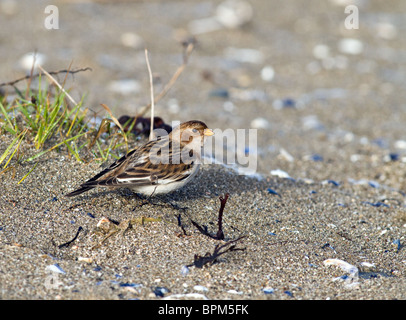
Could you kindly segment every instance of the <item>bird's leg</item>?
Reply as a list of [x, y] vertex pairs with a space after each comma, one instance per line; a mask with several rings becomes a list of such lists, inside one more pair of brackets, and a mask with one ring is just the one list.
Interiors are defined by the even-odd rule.
[[135, 193], [136, 196], [143, 201], [141, 204], [135, 207], [134, 207], [132, 211], [136, 211], [134, 210], [136, 209], [143, 206], [147, 204], [151, 204], [153, 205], [155, 204], [151, 202], [151, 198], [152, 198], [156, 190], [157, 186], [156, 186], [151, 194], [146, 198], [140, 194]]
[[187, 207], [181, 207], [175, 203], [172, 203], [176, 201], [177, 200], [175, 200], [168, 195], [165, 195], [165, 197], [169, 198], [169, 201], [165, 201], [165, 200], [159, 197], [161, 201], [167, 205], [169, 204], [173, 209], [177, 210], [181, 210], [185, 211], [189, 208]]

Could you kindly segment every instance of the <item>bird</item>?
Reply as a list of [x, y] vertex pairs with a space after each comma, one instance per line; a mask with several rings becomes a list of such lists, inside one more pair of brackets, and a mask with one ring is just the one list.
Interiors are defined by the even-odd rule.
[[192, 180], [198, 171], [201, 161], [201, 150], [207, 137], [214, 135], [213, 130], [209, 129], [204, 122], [197, 120], [192, 120], [180, 124], [168, 134], [164, 133], [156, 138], [133, 150], [114, 162], [108, 167], [90, 179], [80, 185], [78, 189], [65, 195], [67, 197], [71, 197], [76, 196], [97, 187], [106, 187], [111, 188], [124, 187], [132, 189], [135, 193], [151, 197], [156, 195], [169, 193], [182, 187]]

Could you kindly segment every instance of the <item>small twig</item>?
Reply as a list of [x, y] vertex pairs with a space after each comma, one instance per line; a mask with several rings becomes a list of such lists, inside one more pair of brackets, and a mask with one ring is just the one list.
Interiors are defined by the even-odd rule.
[[[183, 62], [181, 66], [177, 69], [172, 77], [161, 92], [154, 98], [154, 103], [155, 103], [162, 99], [170, 89], [179, 77], [184, 70], [188, 62], [188, 59], [194, 48], [194, 41], [190, 41], [185, 44], [185, 48]], [[139, 117], [144, 116], [145, 114], [151, 106], [151, 104], [147, 104], [149, 105], [143, 106], [141, 110], [135, 117], [135, 119]]]
[[29, 80], [27, 83], [27, 88], [25, 97], [26, 101], [28, 99], [29, 89], [30, 88], [33, 77], [33, 73], [35, 65], [36, 59], [36, 51], [33, 57], [33, 60], [31, 68], [30, 73], [28, 80]]
[[[283, 240], [275, 242], [274, 242], [267, 244], [268, 246], [279, 245], [284, 245], [290, 242], [291, 243], [305, 242], [308, 240], [304, 239], [299, 239], [301, 240]], [[328, 242], [327, 245], [329, 245]]]
[[[5, 86], [13, 86], [17, 83], [24, 80], [30, 80], [39, 77], [41, 73], [38, 73], [34, 75], [31, 74], [21, 78], [17, 79], [13, 81], [2, 83], [1, 82], [0, 87]], [[87, 68], [83, 68], [74, 70], [68, 70], [64, 69], [64, 70], [55, 71], [47, 72], [51, 75], [56, 75], [61, 73], [74, 74], [79, 72], [88, 71], [88, 70], [92, 71], [93, 70], [89, 67], [85, 67]]]
[[76, 234], [73, 239], [65, 243], [58, 246], [59, 250], [60, 249], [64, 247], [67, 247], [76, 240], [81, 230], [82, 232], [83, 228], [80, 226], [78, 229], [77, 233]]
[[89, 142], [88, 149], [91, 149], [95, 144], [97, 140], [100, 136], [102, 134], [107, 131], [108, 123], [109, 125], [110, 121], [111, 120], [104, 118], [101, 122], [98, 130], [95, 136], [92, 141]]
[[76, 102], [63, 87], [59, 84], [57, 80], [53, 77], [44, 69], [38, 64], [38, 68], [50, 79], [51, 79], [54, 84], [62, 91], [64, 92], [64, 93], [72, 103], [76, 106], [79, 105]]
[[151, 69], [148, 56], [148, 51], [149, 50], [145, 49], [145, 56], [148, 70], [150, 83], [151, 103], [151, 120], [150, 131], [150, 135], [149, 139], [152, 140], [154, 136], [153, 132], [154, 126], [154, 106], [155, 108], [154, 99], [153, 80], [152, 72]]

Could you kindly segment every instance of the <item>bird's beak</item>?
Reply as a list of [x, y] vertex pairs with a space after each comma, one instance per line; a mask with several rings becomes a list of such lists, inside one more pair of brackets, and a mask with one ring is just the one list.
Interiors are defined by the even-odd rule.
[[214, 135], [214, 132], [210, 129], [205, 129], [204, 132], [205, 137], [206, 136], [210, 136]]

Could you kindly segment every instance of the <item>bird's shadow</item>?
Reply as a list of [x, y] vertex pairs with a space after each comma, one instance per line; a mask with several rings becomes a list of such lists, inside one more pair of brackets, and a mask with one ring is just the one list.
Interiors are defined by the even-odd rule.
[[180, 202], [205, 198], [216, 198], [227, 193], [231, 195], [240, 193], [247, 190], [247, 179], [250, 179], [248, 183], [251, 190], [266, 190], [266, 185], [264, 181], [231, 172], [221, 166], [215, 165], [215, 167], [207, 167], [199, 171], [194, 179], [182, 188], [167, 194], [152, 195], [151, 197], [139, 195], [135, 194], [131, 189], [125, 187], [121, 188], [107, 189], [97, 188], [89, 193], [78, 196], [77, 199], [83, 200], [87, 198], [89, 199], [102, 198], [109, 194], [114, 193], [118, 196], [130, 197], [131, 198], [135, 196], [144, 201], [147, 200], [159, 199], [166, 203], [171, 201]]

